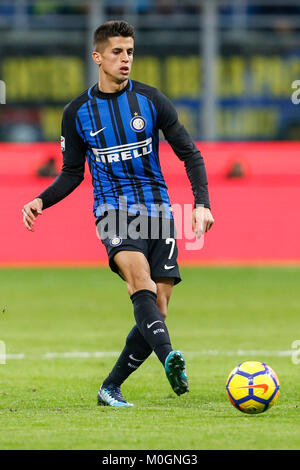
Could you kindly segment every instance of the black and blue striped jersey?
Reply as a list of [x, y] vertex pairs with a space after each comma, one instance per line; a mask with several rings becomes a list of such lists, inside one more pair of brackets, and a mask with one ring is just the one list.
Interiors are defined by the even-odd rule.
[[39, 196], [43, 201], [44, 208], [54, 204], [71, 192], [83, 180], [85, 160], [87, 160], [92, 177], [94, 192], [94, 214], [97, 219], [110, 208], [127, 210], [134, 213], [141, 207], [146, 207], [149, 215], [156, 216], [158, 208], [168, 217], [172, 217], [168, 192], [159, 161], [159, 130], [161, 129], [178, 157], [184, 161], [187, 173], [191, 183], [195, 198], [195, 203], [209, 207], [206, 173], [203, 158], [183, 126], [179, 123], [177, 112], [169, 99], [155, 88], [129, 79], [127, 84], [121, 91], [114, 93], [104, 93], [99, 90], [98, 84], [94, 85], [72, 101], [65, 107], [63, 115], [61, 144], [63, 155], [63, 170], [51, 186]]

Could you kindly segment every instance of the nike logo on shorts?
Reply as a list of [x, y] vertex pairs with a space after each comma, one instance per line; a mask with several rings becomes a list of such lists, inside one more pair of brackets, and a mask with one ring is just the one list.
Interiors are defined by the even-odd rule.
[[164, 269], [167, 270], [171, 269], [175, 267], [175, 265], [171, 266], [164, 265]]

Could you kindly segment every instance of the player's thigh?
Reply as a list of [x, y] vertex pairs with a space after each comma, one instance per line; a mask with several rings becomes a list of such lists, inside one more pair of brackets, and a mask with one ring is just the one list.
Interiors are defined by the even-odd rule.
[[174, 284], [174, 279], [161, 277], [162, 278], [155, 278], [154, 280], [156, 284], [157, 288], [157, 303], [158, 307], [164, 318], [166, 318], [168, 309], [168, 306], [172, 292]]
[[116, 253], [114, 257], [114, 261], [118, 268], [121, 275], [126, 282], [129, 295], [131, 295], [135, 292], [142, 289], [147, 289], [156, 292], [156, 286], [155, 282], [151, 278], [150, 267], [148, 262], [145, 256], [142, 252], [121, 250]]

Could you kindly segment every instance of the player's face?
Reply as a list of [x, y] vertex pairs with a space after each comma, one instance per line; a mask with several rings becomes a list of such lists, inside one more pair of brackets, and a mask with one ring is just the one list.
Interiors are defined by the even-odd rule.
[[99, 58], [100, 71], [105, 74], [107, 78], [117, 83], [121, 83], [128, 79], [130, 74], [133, 60], [134, 42], [133, 38], [118, 36], [109, 38], [104, 49], [97, 53]]

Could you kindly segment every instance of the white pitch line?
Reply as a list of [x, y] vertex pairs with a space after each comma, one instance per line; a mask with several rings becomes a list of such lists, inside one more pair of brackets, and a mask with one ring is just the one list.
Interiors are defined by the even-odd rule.
[[[23, 353], [13, 354], [6, 354], [6, 360], [17, 360], [32, 359], [36, 360], [67, 359], [96, 358], [101, 358], [118, 357], [121, 352], [105, 351], [87, 352], [76, 351], [72, 352], [49, 352], [42, 355], [32, 355]], [[295, 350], [284, 350], [280, 351], [264, 350], [240, 350], [233, 351], [207, 350], [183, 352], [186, 357], [218, 356], [235, 357], [250, 357], [256, 356], [258, 359], [262, 357], [288, 357], [295, 353]]]
[[4, 358], [7, 359], [21, 360], [26, 358], [24, 353], [21, 353], [17, 354], [8, 354], [4, 355]]
[[49, 352], [42, 356], [43, 359], [47, 359], [66, 358], [95, 358], [112, 357], [116, 357], [121, 353], [115, 352], [104, 352], [100, 351], [92, 352], [78, 352], [74, 351], [76, 352], [68, 352], [60, 353], [52, 352], [54, 353]]

